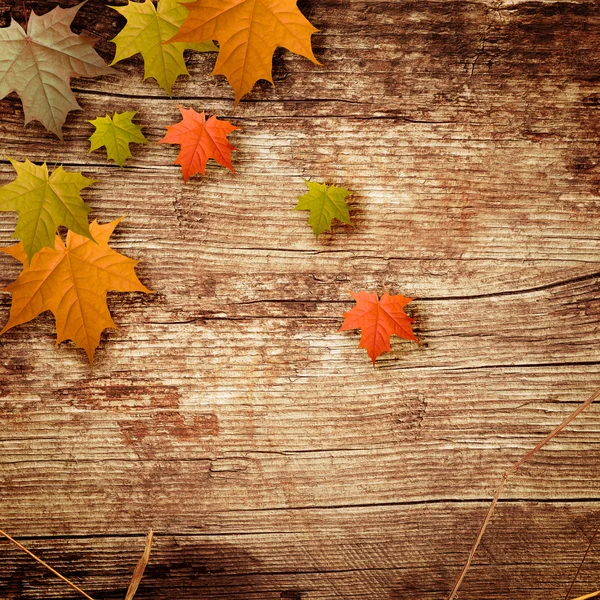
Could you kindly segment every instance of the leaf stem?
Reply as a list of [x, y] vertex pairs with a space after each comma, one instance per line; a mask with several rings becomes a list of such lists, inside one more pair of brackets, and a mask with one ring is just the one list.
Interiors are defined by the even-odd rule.
[[[477, 537], [471, 548], [466, 562], [462, 569], [450, 594], [447, 600], [454, 600], [459, 589], [470, 567], [475, 554], [487, 527], [491, 519], [499, 498], [508, 478], [516, 472], [523, 464], [529, 460], [566, 427], [596, 400], [600, 397], [600, 389], [593, 394], [575, 410], [559, 425], [552, 431], [530, 451], [526, 453], [523, 457], [503, 474], [487, 512], [479, 530]], [[582, 597], [575, 600], [582, 600], [595, 597], [600, 592], [597, 592], [589, 596]]]
[[28, 27], [28, 15], [25, 3], [25, 0], [22, 0], [23, 14], [24, 14], [25, 28], [27, 31]]
[[35, 560], [46, 568], [70, 586], [80, 594], [89, 600], [94, 600], [90, 596], [69, 580], [47, 564], [9, 535], [0, 529], [0, 535], [4, 536], [7, 539], [16, 546]]

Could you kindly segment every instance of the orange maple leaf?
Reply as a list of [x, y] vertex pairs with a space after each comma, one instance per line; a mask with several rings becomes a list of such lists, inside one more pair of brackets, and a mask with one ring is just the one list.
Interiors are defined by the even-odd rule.
[[167, 135], [157, 143], [179, 144], [182, 148], [174, 164], [181, 165], [185, 183], [192, 176], [199, 172], [204, 175], [208, 159], [213, 158], [221, 165], [233, 171], [231, 160], [231, 151], [236, 150], [227, 139], [228, 134], [239, 129], [227, 121], [218, 120], [213, 114], [207, 121], [204, 112], [199, 114], [192, 108], [188, 109], [178, 106], [182, 115], [183, 120], [175, 125], [167, 127]]
[[201, 0], [186, 5], [189, 14], [177, 34], [167, 42], [196, 42], [215, 39], [219, 42], [220, 50], [212, 75], [220, 74], [226, 76], [235, 91], [235, 105], [248, 93], [259, 79], [264, 79], [272, 83], [272, 63], [274, 51], [280, 46], [309, 59], [316, 64], [320, 64], [315, 57], [311, 45], [311, 35], [318, 31], [302, 14], [297, 7], [297, 0]]
[[407, 298], [401, 295], [389, 295], [386, 291], [379, 300], [376, 292], [371, 293], [361, 291], [357, 293], [350, 292], [358, 304], [352, 309], [343, 315], [345, 320], [339, 332], [345, 330], [362, 329], [362, 334], [359, 346], [365, 348], [374, 364], [377, 357], [383, 352], [391, 350], [390, 343], [390, 337], [394, 334], [402, 338], [418, 342], [411, 328], [411, 323], [415, 320], [404, 313], [403, 308], [415, 298]]
[[106, 304], [107, 291], [139, 291], [151, 293], [138, 279], [134, 269], [137, 262], [115, 251], [108, 246], [108, 240], [121, 218], [108, 224], [100, 225], [95, 221], [89, 226], [94, 241], [68, 230], [66, 244], [57, 234], [54, 248], [44, 248], [34, 256], [29, 264], [22, 242], [0, 250], [23, 263], [24, 267], [18, 278], [3, 290], [12, 293], [12, 304], [8, 321], [0, 335], [13, 327], [31, 320], [47, 310], [55, 315], [57, 334], [56, 345], [69, 338], [85, 350], [91, 363], [103, 329], [116, 327]]

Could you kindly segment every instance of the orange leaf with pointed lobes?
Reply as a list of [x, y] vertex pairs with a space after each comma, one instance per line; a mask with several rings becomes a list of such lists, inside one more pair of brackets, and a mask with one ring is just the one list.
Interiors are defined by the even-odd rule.
[[12, 293], [12, 304], [9, 319], [0, 335], [20, 324], [28, 322], [47, 310], [52, 312], [56, 321], [57, 343], [70, 339], [85, 350], [91, 363], [103, 329], [116, 327], [107, 306], [106, 297], [108, 291], [153, 293], [142, 284], [135, 273], [134, 268], [138, 261], [129, 258], [108, 247], [109, 238], [121, 219], [100, 226], [95, 220], [89, 227], [94, 241], [68, 230], [66, 244], [57, 234], [54, 248], [45, 248], [36, 254], [29, 264], [22, 242], [0, 250], [23, 263], [23, 270], [14, 282], [3, 290]]
[[181, 149], [175, 163], [181, 165], [185, 183], [192, 176], [199, 172], [204, 175], [208, 159], [212, 158], [222, 166], [234, 171], [231, 160], [231, 151], [237, 150], [227, 141], [227, 136], [232, 132], [240, 129], [227, 121], [219, 120], [213, 115], [207, 121], [204, 112], [198, 113], [192, 108], [188, 109], [178, 106], [183, 118], [181, 122], [167, 128], [167, 135], [157, 143], [180, 144]]
[[311, 45], [311, 35], [318, 31], [303, 15], [297, 7], [297, 0], [198, 0], [186, 5], [189, 13], [179, 31], [168, 43], [179, 42], [193, 43], [216, 39], [219, 43], [219, 53], [212, 75], [224, 75], [234, 89], [236, 105], [253, 87], [258, 80], [263, 79], [273, 83], [272, 72], [273, 55], [277, 47], [281, 46], [318, 64]]
[[365, 348], [373, 363], [380, 354], [391, 350], [390, 341], [391, 334], [419, 343], [412, 330], [411, 324], [414, 320], [405, 313], [403, 308], [415, 298], [407, 298], [401, 295], [390, 295], [386, 292], [382, 296], [380, 301], [376, 292], [371, 293], [361, 291], [357, 293], [350, 292], [357, 303], [355, 307], [343, 315], [345, 320], [339, 331], [361, 329], [362, 334], [359, 346]]

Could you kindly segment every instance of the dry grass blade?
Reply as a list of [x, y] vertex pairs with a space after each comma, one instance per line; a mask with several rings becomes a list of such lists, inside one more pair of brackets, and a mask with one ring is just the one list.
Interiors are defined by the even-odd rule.
[[[454, 600], [459, 589], [469, 569], [477, 549], [488, 525], [490, 521], [499, 498], [508, 478], [512, 475], [525, 463], [529, 460], [585, 410], [597, 399], [600, 397], [600, 390], [597, 390], [559, 425], [509, 469], [503, 474], [475, 541], [472, 546], [465, 564], [447, 600]], [[584, 600], [588, 598], [594, 598], [599, 593], [595, 593], [575, 600]]]
[[17, 547], [54, 574], [55, 575], [66, 583], [84, 597], [89, 600], [93, 600], [90, 596], [69, 580], [47, 564], [9, 535], [0, 529], [0, 535], [4, 536], [7, 539]]
[[586, 595], [573, 599], [574, 600], [588, 600], [594, 598], [600, 597], [600, 590], [593, 593]]
[[154, 535], [152, 530], [150, 530], [146, 539], [146, 545], [143, 554], [135, 568], [125, 599], [126, 600], [131, 600], [134, 598], [150, 557], [151, 549]]
[[568, 599], [575, 584], [583, 566], [587, 558], [589, 552], [600, 530], [600, 523], [596, 528], [592, 537], [586, 549], [582, 559], [575, 575], [573, 579], [565, 596], [565, 600], [569, 600]]

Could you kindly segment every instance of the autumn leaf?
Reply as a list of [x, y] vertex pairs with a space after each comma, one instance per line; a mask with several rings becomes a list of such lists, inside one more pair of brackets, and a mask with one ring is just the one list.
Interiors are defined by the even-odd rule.
[[24, 250], [29, 260], [44, 247], [53, 248], [55, 241], [55, 234], [58, 226], [63, 225], [75, 233], [91, 239], [88, 221], [88, 214], [91, 208], [84, 203], [80, 195], [80, 191], [96, 182], [76, 172], [65, 172], [61, 165], [49, 175], [47, 165], [38, 166], [26, 159], [24, 163], [8, 158], [17, 173], [17, 179], [0, 188], [0, 211], [16, 211], [20, 216], [13, 236], [22, 240]]
[[231, 151], [235, 150], [226, 137], [232, 132], [239, 129], [227, 121], [219, 120], [213, 115], [207, 121], [204, 112], [198, 113], [192, 108], [188, 109], [178, 106], [184, 120], [167, 128], [167, 135], [157, 143], [180, 144], [182, 149], [174, 163], [181, 165], [185, 183], [192, 176], [199, 172], [204, 175], [208, 159], [213, 158], [221, 165], [233, 171], [231, 160]]
[[126, 159], [132, 156], [129, 147], [129, 143], [146, 143], [147, 141], [140, 128], [141, 127], [131, 122], [137, 112], [132, 112], [116, 113], [111, 118], [108, 114], [104, 117], [99, 117], [88, 122], [95, 126], [96, 130], [89, 139], [91, 143], [90, 152], [92, 152], [103, 146], [106, 148], [108, 158], [114, 160], [119, 166], [123, 167]]
[[212, 75], [220, 74], [226, 76], [235, 91], [235, 104], [251, 90], [258, 80], [264, 79], [272, 83], [272, 62], [274, 51], [281, 46], [318, 64], [311, 47], [311, 35], [317, 31], [298, 9], [295, 0], [222, 0], [218, 2], [211, 0], [198, 0], [188, 6], [189, 14], [178, 32], [169, 42], [197, 42], [208, 39], [217, 40], [221, 48]]
[[30, 321], [45, 311], [50, 310], [56, 318], [57, 344], [69, 338], [85, 350], [91, 363], [103, 329], [116, 327], [110, 315], [106, 302], [107, 291], [138, 292], [152, 293], [139, 280], [134, 270], [137, 261], [130, 259], [108, 247], [109, 238], [121, 219], [108, 224], [100, 225], [95, 221], [89, 226], [95, 242], [70, 231], [65, 244], [60, 236], [55, 236], [55, 248], [44, 248], [29, 262], [22, 243], [0, 250], [23, 263], [24, 267], [17, 279], [5, 288], [12, 296], [12, 304], [8, 321], [0, 335], [20, 324]]
[[118, 35], [111, 41], [116, 44], [116, 53], [112, 65], [138, 53], [142, 54], [145, 68], [144, 79], [153, 78], [171, 96], [172, 87], [179, 75], [189, 75], [182, 55], [185, 50], [194, 50], [202, 52], [219, 51], [211, 40], [191, 43], [184, 42], [174, 43], [164, 43], [176, 34], [189, 12], [182, 4], [193, 0], [158, 0], [157, 6], [150, 0], [146, 0], [142, 3], [130, 1], [125, 7], [110, 6], [127, 19], [127, 23]]
[[26, 31], [13, 19], [8, 27], [0, 28], [0, 100], [15, 91], [22, 100], [26, 124], [36, 119], [62, 140], [62, 128], [68, 112], [81, 109], [70, 87], [70, 77], [96, 77], [113, 72], [94, 50], [92, 41], [84, 36], [74, 34], [70, 28], [71, 23], [82, 4], [68, 9], [56, 8], [40, 17], [32, 12], [29, 18]]
[[299, 201], [294, 210], [309, 210], [310, 214], [308, 222], [312, 227], [317, 239], [322, 232], [331, 230], [332, 219], [335, 218], [347, 224], [351, 224], [348, 205], [345, 201], [346, 197], [352, 193], [349, 190], [332, 185], [328, 187], [327, 185], [314, 182], [305, 181], [307, 187], [309, 192], [298, 198]]
[[379, 300], [376, 292], [370, 293], [363, 291], [356, 293], [350, 292], [356, 301], [356, 306], [344, 315], [344, 323], [339, 331], [358, 329], [363, 330], [359, 346], [365, 348], [374, 365], [377, 357], [382, 353], [391, 350], [390, 343], [391, 334], [419, 343], [412, 330], [411, 324], [414, 319], [405, 314], [403, 308], [414, 298], [406, 298], [401, 295], [390, 295], [385, 292]]

